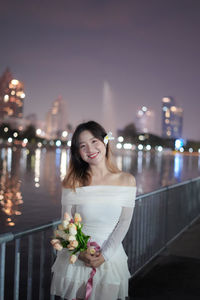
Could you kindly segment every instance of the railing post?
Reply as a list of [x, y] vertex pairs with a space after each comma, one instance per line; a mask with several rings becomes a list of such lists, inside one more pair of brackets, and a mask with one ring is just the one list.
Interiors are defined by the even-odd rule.
[[14, 300], [18, 300], [19, 298], [19, 287], [20, 271], [20, 239], [16, 239], [15, 244], [15, 265], [14, 282]]
[[0, 299], [3, 300], [4, 298], [4, 291], [5, 275], [5, 249], [6, 243], [2, 243], [1, 245], [0, 262]]
[[33, 260], [33, 238], [32, 233], [30, 236], [29, 234], [28, 241], [28, 271], [27, 288], [27, 300], [31, 300], [32, 298], [32, 276]]
[[0, 247], [1, 245], [0, 252], [0, 299], [3, 300], [4, 300], [4, 293], [5, 275], [5, 268], [6, 250], [6, 242], [13, 240], [13, 236], [14, 237], [12, 233], [5, 233], [0, 235]]
[[39, 300], [43, 300], [44, 296], [43, 283], [44, 285], [44, 260], [45, 256], [44, 241], [44, 231], [42, 231], [41, 234], [41, 241], [40, 258], [40, 275], [39, 292]]

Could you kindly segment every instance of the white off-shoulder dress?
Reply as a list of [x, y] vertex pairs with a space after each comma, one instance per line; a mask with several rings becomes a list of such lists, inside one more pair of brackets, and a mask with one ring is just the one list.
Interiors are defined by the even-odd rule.
[[[73, 216], [76, 211], [82, 215], [83, 230], [84, 233], [91, 236], [91, 241], [95, 241], [101, 248], [105, 261], [101, 266], [97, 268], [93, 280], [93, 288], [91, 296], [89, 300], [125, 300], [128, 295], [128, 280], [130, 276], [127, 263], [127, 256], [122, 245], [122, 242], [128, 230], [132, 217], [135, 204], [136, 187], [126, 186], [117, 186], [98, 185], [94, 186], [87, 186], [76, 188], [75, 193], [73, 190], [63, 188], [62, 193], [62, 218], [66, 211]], [[77, 298], [85, 299], [85, 288], [92, 269], [86, 266], [81, 260], [77, 260], [75, 264], [69, 264], [69, 253], [67, 249], [57, 252], [57, 257], [52, 267], [53, 276], [51, 286], [51, 294], [60, 296], [66, 299], [71, 300]]]

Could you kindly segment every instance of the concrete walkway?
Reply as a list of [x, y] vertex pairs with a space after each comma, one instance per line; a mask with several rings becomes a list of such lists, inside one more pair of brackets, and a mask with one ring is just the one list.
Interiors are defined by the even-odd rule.
[[200, 217], [193, 225], [182, 234], [148, 266], [135, 278], [130, 281], [130, 287], [129, 292], [130, 296], [130, 300], [184, 300], [200, 300]]

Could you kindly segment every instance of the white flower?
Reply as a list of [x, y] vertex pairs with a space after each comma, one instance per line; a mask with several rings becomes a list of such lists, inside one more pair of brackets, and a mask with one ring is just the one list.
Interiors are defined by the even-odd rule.
[[69, 225], [69, 221], [65, 219], [62, 221], [63, 228], [66, 229], [67, 229], [68, 225]]
[[51, 243], [55, 250], [61, 251], [63, 248], [63, 247], [58, 239], [55, 239], [51, 240]]
[[69, 225], [69, 231], [70, 235], [76, 235], [77, 233], [77, 229], [75, 224], [71, 223]]
[[68, 241], [72, 241], [76, 240], [75, 236], [73, 235], [69, 235], [68, 237]]
[[55, 232], [56, 238], [57, 236], [63, 238], [64, 240], [68, 240], [69, 235], [64, 232], [65, 231], [60, 230], [56, 230]]
[[112, 136], [112, 132], [108, 132], [108, 133], [104, 138], [104, 143], [107, 144], [109, 140], [114, 140], [114, 137]]
[[76, 255], [72, 255], [70, 258], [70, 263], [74, 264], [76, 262], [77, 258], [77, 256]]

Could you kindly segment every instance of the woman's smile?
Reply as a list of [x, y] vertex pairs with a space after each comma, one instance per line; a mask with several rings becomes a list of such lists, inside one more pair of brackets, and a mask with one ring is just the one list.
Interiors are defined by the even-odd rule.
[[92, 159], [96, 158], [99, 153], [100, 152], [96, 152], [96, 153], [89, 154], [88, 156], [91, 160]]

